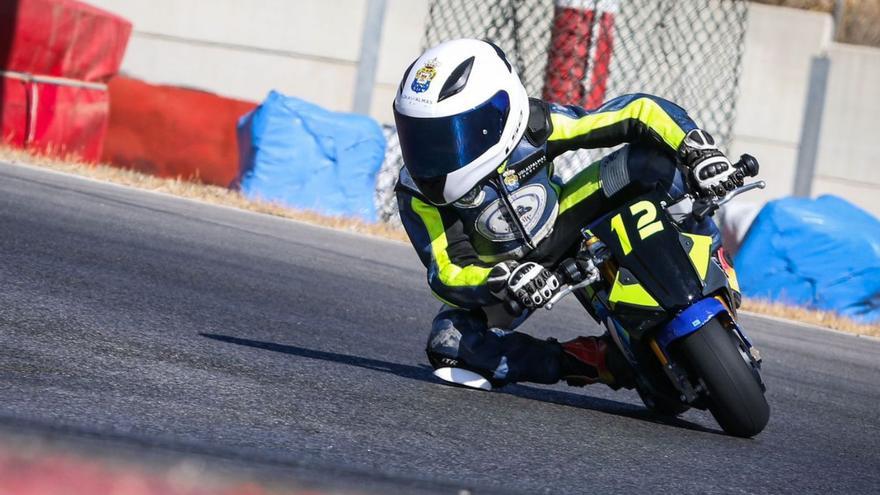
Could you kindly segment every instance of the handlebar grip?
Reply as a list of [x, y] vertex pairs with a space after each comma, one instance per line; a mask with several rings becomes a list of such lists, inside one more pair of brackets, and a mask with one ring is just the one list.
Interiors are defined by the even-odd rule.
[[739, 169], [743, 172], [745, 176], [754, 177], [758, 175], [760, 166], [757, 160], [754, 156], [748, 154], [744, 154], [740, 156], [740, 160], [733, 164], [735, 168]]

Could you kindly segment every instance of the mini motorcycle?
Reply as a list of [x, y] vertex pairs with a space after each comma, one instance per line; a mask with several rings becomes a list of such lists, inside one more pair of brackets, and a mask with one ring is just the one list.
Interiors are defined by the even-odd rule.
[[[684, 232], [681, 226], [691, 219], [701, 220], [738, 195], [765, 185], [762, 180], [732, 190], [723, 198], [695, 198], [687, 195], [674, 201], [664, 194], [657, 192], [636, 197], [591, 223], [582, 232], [584, 238], [578, 255], [561, 263], [559, 271], [565, 281], [563, 287], [544, 308], [549, 310], [562, 298], [572, 293], [592, 316], [603, 323], [635, 372], [636, 389], [646, 406], [656, 413], [675, 416], [691, 408], [708, 409], [725, 432], [738, 437], [751, 437], [761, 432], [768, 422], [770, 409], [764, 395], [766, 389], [760, 374], [761, 356], [737, 321], [738, 286], [735, 273], [724, 258], [713, 253], [711, 237]], [[758, 175], [758, 161], [744, 154], [735, 166], [743, 178]]]

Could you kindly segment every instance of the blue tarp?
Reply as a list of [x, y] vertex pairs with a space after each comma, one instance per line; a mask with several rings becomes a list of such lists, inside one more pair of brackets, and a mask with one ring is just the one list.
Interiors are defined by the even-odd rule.
[[754, 221], [736, 258], [737, 271], [744, 295], [825, 310], [832, 310], [856, 320], [868, 323], [880, 322], [880, 221], [864, 211], [836, 196], [826, 195], [814, 200], [801, 198], [786, 198], [768, 203]]
[[294, 207], [308, 209], [331, 215], [358, 217], [370, 221], [375, 221], [377, 215], [374, 203], [375, 181], [385, 154], [385, 138], [379, 125], [367, 116], [332, 112], [302, 100], [272, 91], [260, 106], [240, 119], [238, 126], [238, 139], [240, 154], [240, 170], [238, 186], [247, 197], [280, 202]]

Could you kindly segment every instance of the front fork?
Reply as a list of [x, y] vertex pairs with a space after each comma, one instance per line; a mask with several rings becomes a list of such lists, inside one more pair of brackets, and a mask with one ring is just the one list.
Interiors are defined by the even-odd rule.
[[[718, 318], [726, 328], [734, 333], [739, 343], [740, 353], [745, 361], [750, 365], [756, 378], [761, 385], [762, 389], [766, 388], [759, 373], [761, 362], [760, 354], [736, 321], [725, 300], [719, 297], [700, 301], [684, 311], [658, 332], [646, 338], [644, 342], [659, 362], [667, 377], [679, 394], [679, 400], [685, 403], [693, 404], [698, 401], [704, 390], [701, 383], [693, 383], [686, 369], [676, 363], [669, 353], [669, 344], [697, 331], [713, 318]], [[634, 369], [638, 370], [642, 368], [633, 349], [629, 334], [610, 312], [605, 312], [603, 319], [606, 327], [615, 343], [621, 350]]]
[[[655, 338], [649, 337], [644, 341], [658, 360], [666, 376], [679, 394], [679, 400], [684, 403], [693, 404], [698, 398], [702, 389], [692, 386], [686, 372], [666, 355], [660, 348]], [[650, 372], [648, 367], [637, 356], [628, 332], [623, 327], [609, 312], [603, 321], [612, 339], [639, 376], [644, 376]], [[644, 378], [639, 380], [644, 382]]]
[[724, 298], [717, 296], [699, 301], [681, 313], [649, 340], [649, 346], [660, 362], [673, 384], [682, 394], [682, 399], [690, 403], [699, 396], [701, 384], [691, 384], [687, 371], [674, 363], [669, 354], [669, 344], [697, 331], [712, 319], [717, 319], [735, 336], [740, 354], [750, 367], [762, 390], [766, 388], [760, 375], [761, 359], [760, 353], [742, 329]]

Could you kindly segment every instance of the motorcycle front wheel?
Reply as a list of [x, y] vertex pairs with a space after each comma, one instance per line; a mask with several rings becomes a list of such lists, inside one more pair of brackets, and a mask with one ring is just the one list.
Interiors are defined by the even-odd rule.
[[738, 437], [751, 437], [761, 432], [768, 422], [770, 410], [761, 386], [755, 376], [751, 366], [744, 358], [739, 338], [731, 331], [725, 328], [717, 319], [713, 319], [698, 331], [684, 338], [681, 343], [679, 349], [684, 362], [689, 364], [692, 371], [704, 383], [708, 393], [709, 410], [725, 432]]
[[690, 409], [688, 405], [670, 396], [665, 396], [656, 394], [637, 384], [636, 390], [643, 403], [648, 409], [654, 413], [662, 416], [673, 417], [680, 415]]

